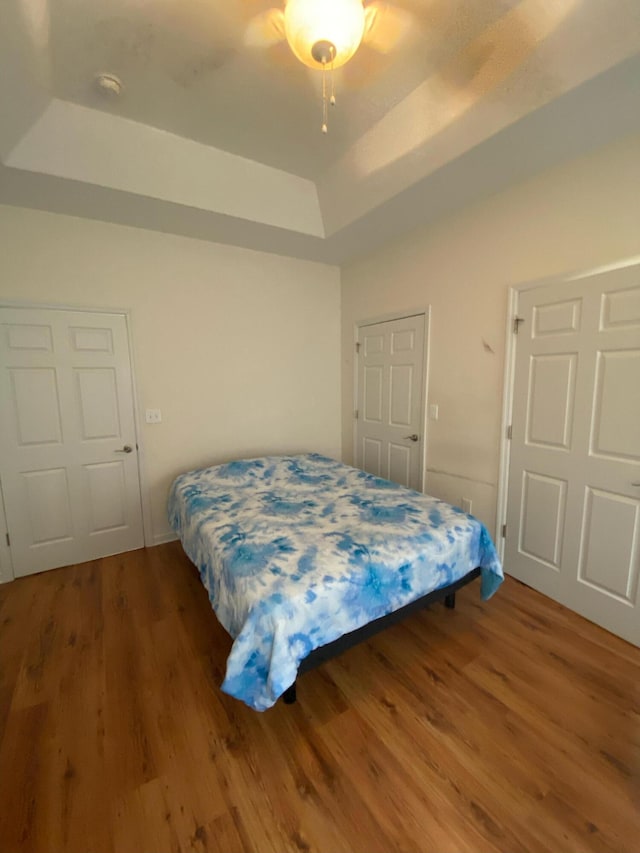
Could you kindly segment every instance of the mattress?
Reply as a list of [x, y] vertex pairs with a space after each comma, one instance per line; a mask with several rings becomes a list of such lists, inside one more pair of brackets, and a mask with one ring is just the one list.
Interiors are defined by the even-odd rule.
[[170, 523], [201, 576], [218, 619], [234, 640], [222, 689], [257, 710], [267, 710], [295, 680], [300, 661], [312, 651], [435, 590], [459, 580], [474, 568], [481, 567], [481, 596], [489, 598], [503, 581], [502, 568], [490, 536], [483, 523], [453, 506], [317, 454], [240, 460], [180, 475], [171, 486], [168, 508]]

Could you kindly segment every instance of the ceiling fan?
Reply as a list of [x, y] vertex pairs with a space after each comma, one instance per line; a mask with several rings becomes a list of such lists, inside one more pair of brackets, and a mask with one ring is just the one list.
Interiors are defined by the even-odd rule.
[[[366, 2], [362, 0], [284, 0], [284, 9], [272, 8], [254, 17], [245, 31], [245, 45], [252, 47], [269, 47], [285, 40], [296, 57], [308, 67], [321, 70], [323, 74], [323, 114], [322, 130], [325, 134], [328, 128], [327, 103], [335, 105], [332, 72], [350, 60], [363, 42], [379, 52], [387, 53], [400, 43], [411, 27], [412, 17], [408, 12], [381, 0]], [[327, 95], [326, 72], [329, 71], [331, 94]]]

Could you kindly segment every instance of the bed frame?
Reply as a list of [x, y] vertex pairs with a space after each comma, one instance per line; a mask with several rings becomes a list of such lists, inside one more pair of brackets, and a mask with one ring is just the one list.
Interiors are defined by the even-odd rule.
[[[479, 577], [481, 572], [480, 568], [476, 568], [454, 583], [425, 595], [397, 610], [366, 624], [360, 628], [346, 634], [333, 641], [314, 650], [305, 658], [301, 661], [298, 671], [299, 676], [333, 658], [361, 642], [365, 641], [391, 625], [400, 621], [412, 613], [432, 603], [444, 600], [445, 607], [451, 609], [455, 608], [455, 592]], [[285, 704], [293, 704], [297, 700], [296, 681], [281, 695]]]

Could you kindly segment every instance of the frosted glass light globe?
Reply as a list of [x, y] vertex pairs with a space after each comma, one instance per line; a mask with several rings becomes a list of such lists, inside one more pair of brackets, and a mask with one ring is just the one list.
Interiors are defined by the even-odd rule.
[[322, 65], [312, 57], [312, 46], [319, 41], [327, 41], [335, 46], [336, 52], [333, 62], [334, 69], [342, 66], [354, 55], [360, 44], [364, 32], [365, 18], [362, 0], [288, 0], [284, 14], [285, 35], [293, 52], [300, 61], [311, 68], [318, 68]]

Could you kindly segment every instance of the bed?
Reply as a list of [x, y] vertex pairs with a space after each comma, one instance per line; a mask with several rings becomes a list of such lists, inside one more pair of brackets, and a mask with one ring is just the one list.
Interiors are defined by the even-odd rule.
[[297, 674], [380, 628], [383, 619], [390, 620], [434, 598], [447, 597], [451, 607], [455, 590], [479, 575], [482, 597], [487, 600], [501, 584], [504, 575], [493, 543], [483, 523], [453, 506], [315, 453], [235, 461], [180, 475], [171, 486], [168, 508], [170, 524], [199, 572], [216, 615], [233, 640], [222, 690], [257, 710], [267, 710], [283, 695], [294, 700]]

